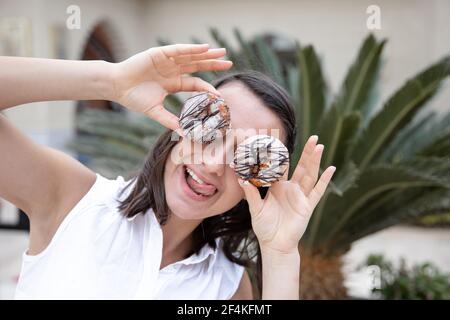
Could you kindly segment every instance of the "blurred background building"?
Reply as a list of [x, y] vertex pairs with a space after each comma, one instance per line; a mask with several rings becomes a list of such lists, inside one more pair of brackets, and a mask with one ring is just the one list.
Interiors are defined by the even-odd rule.
[[[271, 35], [275, 39], [273, 43], [280, 51], [289, 46], [292, 40], [298, 40], [302, 44], [313, 44], [319, 55], [331, 93], [336, 92], [363, 39], [372, 31], [377, 38], [388, 38], [378, 92], [380, 100], [384, 100], [409, 77], [450, 52], [450, 0], [379, 0], [375, 1], [355, 0], [280, 0], [275, 2], [267, 0], [250, 1], [154, 0], [70, 0], [0, 0], [0, 55], [10, 55], [70, 59], [102, 59], [117, 62], [147, 48], [158, 45], [157, 39], [161, 38], [174, 43], [190, 43], [193, 37], [212, 43], [209, 28], [217, 28], [233, 45], [237, 44], [232, 30], [237, 27], [248, 38], [258, 35]], [[346, 280], [353, 296], [369, 297], [367, 277], [352, 270], [370, 253], [380, 252], [391, 258], [405, 257], [412, 262], [432, 261], [443, 270], [450, 271], [450, 233], [448, 229], [422, 229], [414, 227], [394, 227], [356, 242], [347, 256]], [[21, 130], [38, 142], [67, 151], [65, 144], [74, 133], [76, 109], [83, 105], [70, 101], [35, 103], [7, 110], [3, 113]], [[17, 209], [3, 201], [0, 207], [0, 221], [4, 228], [0, 230], [0, 298], [11, 298], [19, 271], [21, 255], [27, 245], [27, 232], [7, 229], [8, 225], [18, 225]], [[445, 88], [430, 104], [441, 113], [450, 109], [450, 88], [447, 80]], [[381, 10], [381, 29], [369, 31], [366, 24], [369, 15], [366, 11], [370, 5], [377, 5]], [[80, 29], [68, 29], [66, 23], [72, 11], [67, 11], [72, 4], [80, 9]], [[91, 102], [91, 108], [115, 109], [115, 105], [104, 102]]]

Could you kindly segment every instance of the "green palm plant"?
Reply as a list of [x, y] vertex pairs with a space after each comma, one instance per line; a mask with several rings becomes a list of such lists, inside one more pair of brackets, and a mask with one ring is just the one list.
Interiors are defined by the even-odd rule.
[[[219, 46], [227, 48], [228, 58], [233, 61], [235, 69], [252, 69], [261, 71], [269, 75], [278, 83], [288, 90], [296, 107], [298, 126], [297, 146], [301, 146], [310, 135], [317, 134], [320, 142], [326, 146], [322, 166], [333, 164], [338, 168], [331, 186], [313, 215], [308, 229], [299, 246], [302, 253], [301, 294], [302, 298], [342, 298], [346, 296], [341, 269], [342, 257], [349, 249], [353, 242], [372, 233], [419, 216], [450, 212], [450, 114], [439, 115], [427, 110], [427, 102], [437, 93], [440, 86], [450, 73], [450, 57], [446, 57], [417, 74], [391, 95], [380, 108], [375, 109], [374, 90], [381, 61], [382, 52], [386, 42], [370, 35], [364, 40], [357, 56], [344, 79], [339, 93], [330, 99], [319, 59], [313, 46], [302, 46], [296, 41], [292, 55], [292, 63], [287, 63], [261, 36], [247, 42], [238, 30], [233, 30], [240, 47], [237, 51], [215, 29], [211, 29], [211, 36]], [[88, 110], [80, 115], [78, 130], [90, 134], [76, 139], [72, 146], [81, 153], [90, 155], [94, 159], [91, 163], [96, 169], [112, 176], [132, 170], [139, 166], [153, 142], [155, 137], [162, 129], [149, 120], [134, 116]], [[182, 101], [174, 94], [167, 99], [167, 106], [177, 113]], [[197, 74], [209, 82], [218, 75], [210, 72]], [[291, 164], [296, 164], [302, 151], [299, 147], [293, 155]], [[168, 44], [163, 40], [159, 40], [160, 45]], [[204, 43], [194, 38], [194, 43]]]

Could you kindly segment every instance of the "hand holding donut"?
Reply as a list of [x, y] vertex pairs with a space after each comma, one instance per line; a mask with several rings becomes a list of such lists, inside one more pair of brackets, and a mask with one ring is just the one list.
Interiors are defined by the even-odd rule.
[[268, 249], [282, 253], [298, 252], [298, 244], [307, 227], [310, 218], [314, 209], [323, 195], [333, 175], [335, 168], [331, 166], [326, 169], [318, 181], [318, 176], [323, 149], [323, 145], [317, 145], [317, 136], [311, 136], [306, 144], [291, 180], [282, 180], [272, 183], [265, 198], [262, 199], [257, 188], [249, 182], [239, 181], [249, 205], [252, 218], [252, 226], [261, 248]]
[[167, 127], [174, 130], [179, 129], [178, 118], [164, 108], [163, 101], [168, 94], [183, 91], [208, 91], [220, 95], [218, 91], [209, 83], [197, 77], [187, 76], [185, 74], [203, 71], [223, 71], [229, 69], [232, 65], [231, 61], [216, 59], [226, 54], [225, 48], [209, 49], [209, 44], [176, 44], [159, 47], [155, 47], [137, 54], [122, 62], [115, 64], [113, 70], [113, 96], [111, 100], [116, 101], [131, 110], [143, 113]]

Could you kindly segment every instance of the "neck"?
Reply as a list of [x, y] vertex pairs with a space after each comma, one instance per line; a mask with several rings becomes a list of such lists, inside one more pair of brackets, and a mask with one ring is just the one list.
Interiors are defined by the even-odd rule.
[[170, 214], [166, 224], [162, 226], [163, 240], [162, 260], [161, 267], [175, 262], [184, 259], [193, 248], [193, 232], [198, 225], [203, 221], [201, 220], [185, 220], [180, 218], [173, 214]]

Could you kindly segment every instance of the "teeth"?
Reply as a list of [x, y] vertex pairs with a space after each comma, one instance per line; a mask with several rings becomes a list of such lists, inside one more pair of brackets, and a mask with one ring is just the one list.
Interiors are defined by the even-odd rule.
[[196, 176], [194, 172], [188, 168], [186, 168], [186, 170], [189, 174], [197, 183], [201, 184], [205, 184], [206, 183], [202, 180], [197, 176]]

